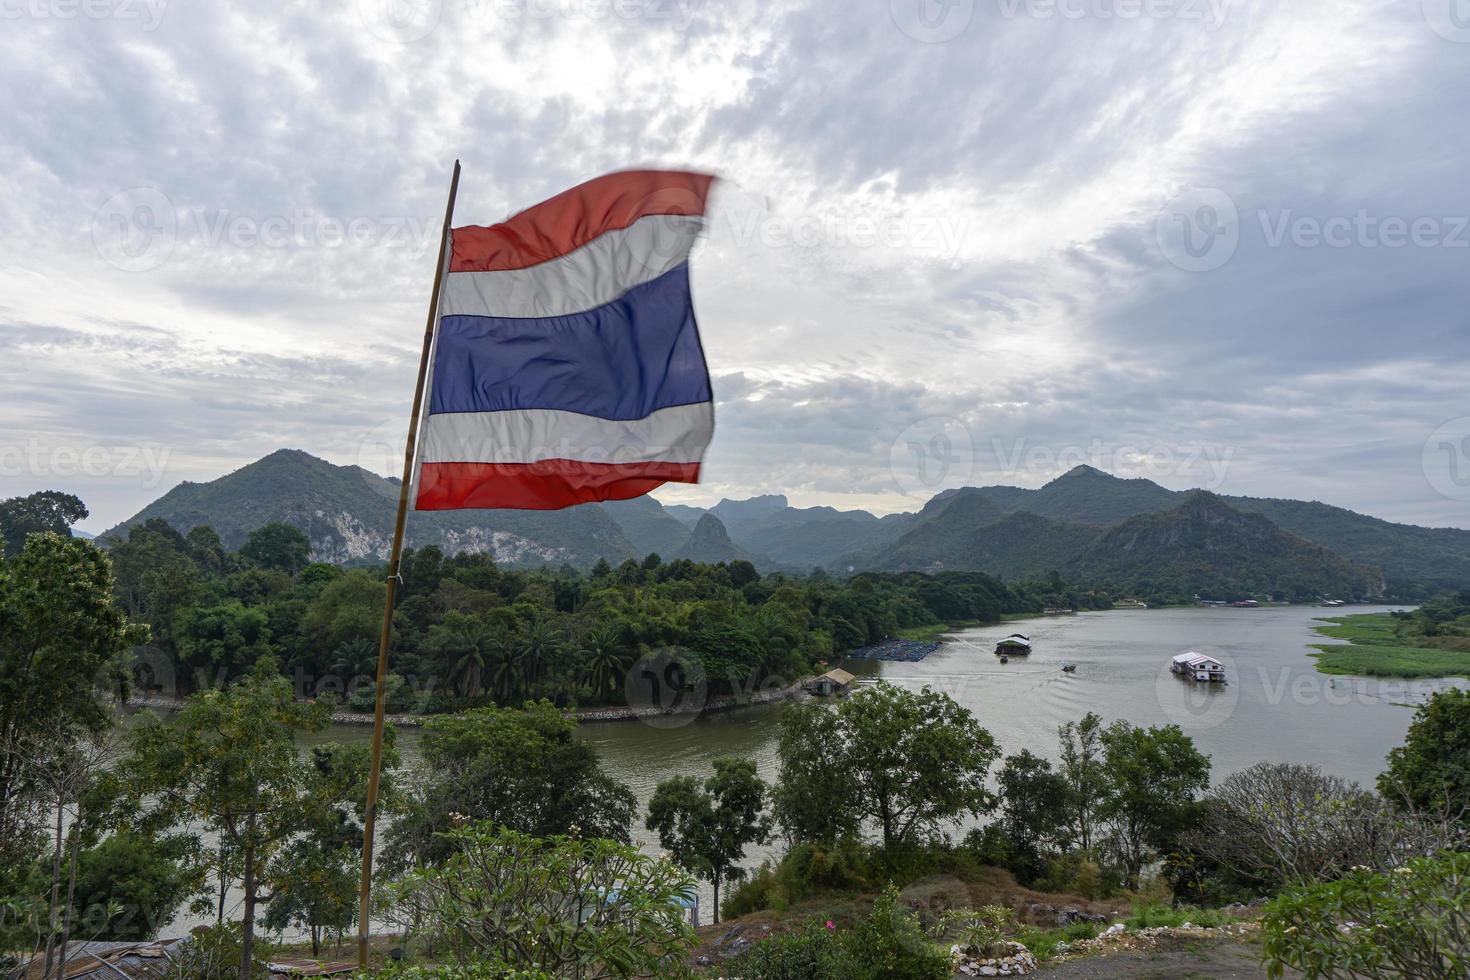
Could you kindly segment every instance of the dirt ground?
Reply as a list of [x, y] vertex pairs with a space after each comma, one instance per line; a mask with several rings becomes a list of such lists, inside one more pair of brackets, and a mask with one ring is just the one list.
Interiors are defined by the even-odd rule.
[[[1245, 980], [1266, 980], [1267, 974], [1260, 961], [1260, 946], [1247, 941], [1213, 940], [1181, 940], [1157, 949], [1085, 957], [1058, 964], [1044, 964], [1035, 975], [1043, 980], [1190, 980], [1194, 978], [1241, 978]], [[1283, 976], [1299, 979], [1303, 974], [1288, 969]]]

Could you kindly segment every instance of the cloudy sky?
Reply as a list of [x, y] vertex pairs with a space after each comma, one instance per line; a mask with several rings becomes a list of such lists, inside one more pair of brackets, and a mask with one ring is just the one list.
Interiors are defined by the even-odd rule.
[[181, 480], [209, 480], [282, 446], [394, 473], [391, 445], [404, 428], [450, 165], [464, 161], [457, 222], [488, 224], [587, 177], [636, 164], [713, 170], [724, 178], [694, 264], [695, 299], [720, 404], [705, 485], [662, 490], [666, 503], [784, 491], [795, 503], [910, 510], [943, 486], [990, 483], [1036, 486], [1080, 462], [1173, 486], [1325, 500], [1398, 521], [1470, 527], [1470, 5], [1461, 0], [834, 0], [797, 4], [702, 0], [334, 0], [270, 3], [145, 0], [0, 0], [0, 421], [0, 497], [53, 487], [79, 492], [94, 510], [86, 529], [107, 528]]

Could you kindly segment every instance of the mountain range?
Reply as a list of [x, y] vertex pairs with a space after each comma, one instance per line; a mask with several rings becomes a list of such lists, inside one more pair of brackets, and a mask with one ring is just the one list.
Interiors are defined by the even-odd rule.
[[[1146, 479], [1124, 479], [1081, 465], [1037, 490], [997, 485], [940, 492], [917, 512], [879, 517], [864, 511], [792, 507], [783, 494], [722, 501], [709, 508], [662, 504], [650, 497], [585, 505], [561, 511], [461, 511], [413, 513], [408, 526], [408, 544], [492, 553], [499, 562], [524, 565], [612, 563], [649, 554], [707, 562], [749, 559], [762, 569], [981, 571], [1012, 579], [1056, 570], [1070, 580], [1146, 592], [1153, 581], [1185, 582], [1212, 592], [1313, 592], [1344, 596], [1407, 595], [1470, 585], [1470, 530], [1400, 525], [1315, 501], [1219, 496], [1202, 490], [1174, 491]], [[342, 563], [386, 558], [399, 484], [354, 466], [338, 466], [297, 450], [282, 450], [208, 483], [182, 483], [102, 538], [157, 516], [182, 530], [209, 523], [229, 548], [238, 548], [251, 530], [274, 520], [300, 527], [311, 540], [315, 559]]]

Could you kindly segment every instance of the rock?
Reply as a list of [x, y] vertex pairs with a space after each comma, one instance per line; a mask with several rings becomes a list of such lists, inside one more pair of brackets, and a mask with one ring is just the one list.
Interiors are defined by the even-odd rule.
[[1101, 937], [1109, 937], [1122, 934], [1127, 929], [1124, 923], [1115, 923], [1101, 933]]
[[979, 968], [979, 975], [984, 976], [996, 976], [1000, 973], [997, 967], [987, 965]]

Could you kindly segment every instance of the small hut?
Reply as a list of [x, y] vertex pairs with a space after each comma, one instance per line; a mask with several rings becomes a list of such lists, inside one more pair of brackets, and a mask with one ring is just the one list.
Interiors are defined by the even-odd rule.
[[854, 679], [854, 675], [844, 670], [838, 668], [827, 672], [807, 684], [806, 688], [809, 693], [821, 697], [846, 694]]

